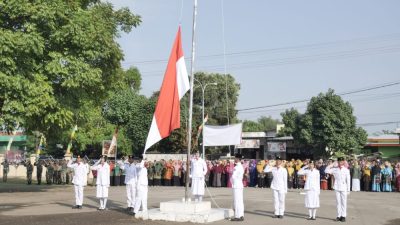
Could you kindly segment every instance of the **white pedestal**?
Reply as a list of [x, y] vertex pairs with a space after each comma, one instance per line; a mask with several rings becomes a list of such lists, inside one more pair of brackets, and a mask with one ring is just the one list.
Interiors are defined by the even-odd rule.
[[221, 209], [211, 208], [211, 202], [206, 201], [200, 202], [190, 202], [172, 201], [167, 202], [160, 202], [160, 208], [152, 209], [145, 212], [140, 211], [136, 216], [136, 217], [144, 219], [157, 220], [161, 220], [179, 222], [207, 223], [222, 220], [233, 216], [233, 210], [220, 208]]

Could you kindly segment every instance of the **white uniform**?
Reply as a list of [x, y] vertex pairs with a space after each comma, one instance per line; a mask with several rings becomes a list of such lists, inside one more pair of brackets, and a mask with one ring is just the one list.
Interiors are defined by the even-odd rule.
[[190, 166], [191, 171], [190, 175], [192, 179], [192, 186], [191, 184], [192, 193], [195, 197], [195, 200], [202, 201], [202, 196], [204, 195], [205, 189], [204, 185], [205, 185], [204, 181], [206, 173], [207, 173], [207, 167], [206, 163], [203, 159], [199, 158], [200, 159], [192, 159], [191, 162], [191, 168]]
[[239, 161], [234, 168], [231, 179], [233, 192], [234, 202], [234, 214], [235, 218], [245, 217], [244, 216], [244, 212], [243, 191], [243, 180], [244, 170], [242, 165]]
[[135, 164], [134, 163], [130, 164], [128, 163], [124, 163], [126, 164], [121, 164], [121, 170], [122, 168], [125, 172], [125, 180], [127, 195], [127, 206], [133, 208], [135, 205], [136, 194], [137, 174], [137, 169]]
[[93, 170], [97, 170], [96, 191], [96, 197], [101, 199], [100, 200], [100, 209], [105, 209], [106, 207], [107, 200], [108, 196], [108, 191], [110, 184], [110, 167], [109, 165], [106, 161], [103, 165], [101, 164], [96, 164], [90, 168]]
[[142, 205], [142, 210], [143, 212], [147, 212], [147, 207], [148, 187], [148, 180], [147, 169], [144, 165], [145, 161], [143, 159], [142, 162], [139, 164], [138, 169], [137, 190], [136, 203], [135, 201], [134, 211], [135, 215], [139, 210]]
[[273, 179], [271, 185], [271, 189], [273, 190], [274, 200], [274, 206], [275, 212], [274, 212], [276, 216], [282, 216], [284, 215], [285, 205], [285, 196], [287, 192], [288, 174], [286, 168], [278, 167], [272, 167], [268, 165], [264, 168], [264, 172], [269, 173], [267, 172], [272, 172], [273, 176]]
[[335, 180], [333, 188], [334, 188], [336, 194], [337, 210], [337, 217], [346, 217], [347, 215], [347, 198], [348, 194], [350, 194], [350, 170], [344, 167], [339, 168], [339, 167], [332, 168], [332, 166], [328, 166], [325, 170], [325, 173], [328, 173], [333, 175]]
[[320, 208], [320, 201], [319, 197], [320, 193], [320, 174], [319, 170], [314, 168], [313, 170], [307, 169], [308, 170], [305, 169], [309, 167], [303, 167], [298, 171], [298, 175], [304, 175], [306, 176], [306, 180], [304, 188], [305, 192], [306, 190], [305, 203], [305, 207], [310, 209], [309, 210], [309, 217], [311, 218], [315, 218], [316, 214], [316, 208]]
[[67, 165], [68, 167], [73, 169], [74, 173], [74, 174], [72, 181], [73, 185], [74, 183], [75, 195], [76, 205], [78, 206], [82, 206], [83, 202], [83, 192], [84, 186], [88, 185], [87, 184], [87, 181], [88, 169], [87, 165], [82, 162], [78, 163], [72, 163], [72, 160], [70, 160]]

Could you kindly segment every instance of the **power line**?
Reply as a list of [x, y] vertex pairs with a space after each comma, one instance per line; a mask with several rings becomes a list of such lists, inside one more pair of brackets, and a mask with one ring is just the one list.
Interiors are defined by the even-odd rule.
[[[199, 56], [196, 58], [201, 59], [208, 59], [216, 57], [223, 57], [224, 55], [229, 56], [239, 56], [266, 53], [297, 50], [302, 49], [313, 49], [322, 47], [326, 47], [339, 45], [354, 44], [354, 42], [361, 44], [369, 44], [375, 42], [387, 41], [400, 39], [400, 33], [395, 33], [393, 34], [384, 35], [380, 36], [366, 37], [351, 39], [334, 41], [300, 45], [272, 48], [253, 50], [242, 51], [234, 52], [223, 54], [211, 54]], [[144, 64], [161, 63], [165, 63], [169, 60], [165, 59], [153, 59], [155, 60], [132, 61], [126, 61], [122, 64], [130, 64], [135, 65]], [[187, 56], [186, 60], [191, 60]]]
[[367, 123], [357, 124], [357, 126], [363, 126], [361, 127], [372, 126], [376, 126], [385, 125], [396, 124], [400, 123], [400, 121], [390, 121], [386, 122], [381, 122], [371, 123]]
[[[337, 95], [342, 96], [363, 92], [379, 89], [388, 87], [398, 85], [400, 84], [400, 81], [394, 81], [396, 82], [392, 82], [383, 84], [377, 86], [364, 88], [356, 90], [337, 94]], [[304, 100], [300, 100], [294, 101], [281, 103], [270, 105], [261, 106], [246, 108], [236, 110], [239, 112], [252, 110], [257, 109], [268, 108], [285, 105], [289, 105], [299, 103], [309, 102], [311, 100], [307, 99], [302, 99]]]

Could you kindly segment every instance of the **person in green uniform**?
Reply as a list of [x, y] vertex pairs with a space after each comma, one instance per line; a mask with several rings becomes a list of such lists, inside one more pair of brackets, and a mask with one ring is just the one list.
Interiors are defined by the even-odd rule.
[[3, 182], [7, 182], [7, 177], [9, 170], [9, 164], [7, 159], [5, 159], [4, 162], [1, 163], [2, 166], [3, 164]]
[[37, 183], [39, 185], [41, 185], [41, 180], [42, 176], [43, 166], [41, 161], [38, 161], [34, 163], [34, 166], [36, 166]]
[[32, 181], [33, 166], [31, 162], [29, 160], [25, 163], [25, 167], [27, 168], [27, 184], [30, 185], [31, 185]]
[[54, 168], [53, 162], [48, 162], [50, 163], [46, 163], [45, 166], [47, 168], [46, 175], [46, 183], [49, 185], [53, 184], [52, 183], [53, 178]]

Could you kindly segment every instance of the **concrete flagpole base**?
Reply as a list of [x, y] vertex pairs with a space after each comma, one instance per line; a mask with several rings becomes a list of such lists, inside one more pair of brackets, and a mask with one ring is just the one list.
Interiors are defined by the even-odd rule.
[[141, 218], [144, 220], [159, 220], [179, 222], [207, 223], [226, 219], [232, 217], [234, 213], [232, 209], [218, 208], [211, 208], [211, 202], [208, 201], [196, 202], [169, 201], [160, 203], [160, 208], [151, 209], [146, 212], [141, 211], [136, 214], [136, 218]]

